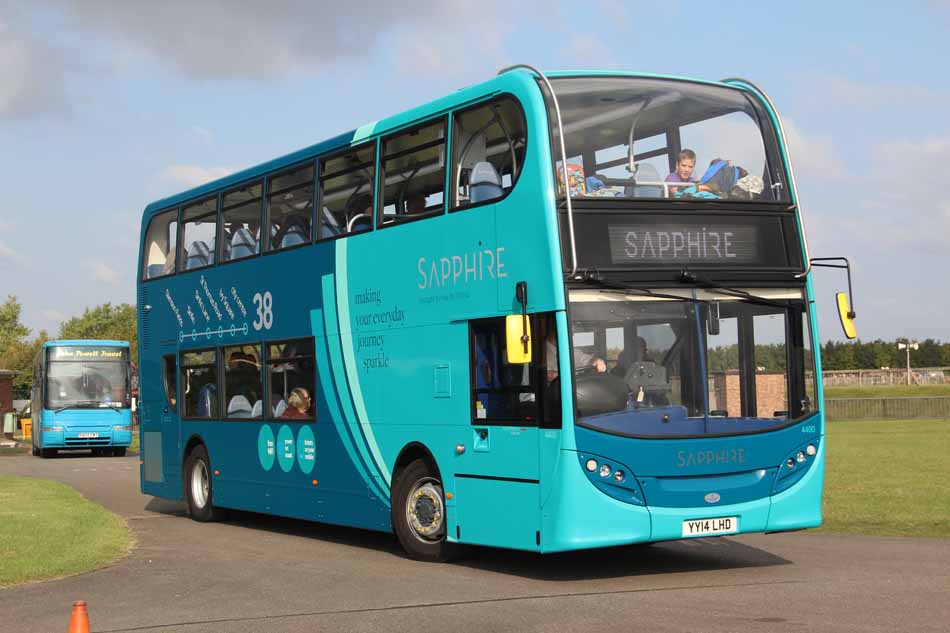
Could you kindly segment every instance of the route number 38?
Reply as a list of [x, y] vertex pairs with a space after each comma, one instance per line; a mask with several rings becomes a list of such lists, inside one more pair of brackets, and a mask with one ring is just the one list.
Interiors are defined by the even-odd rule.
[[262, 293], [256, 293], [253, 297], [253, 302], [256, 308], [257, 318], [252, 324], [254, 329], [258, 331], [262, 329], [270, 330], [273, 324], [273, 299], [271, 293], [269, 291]]

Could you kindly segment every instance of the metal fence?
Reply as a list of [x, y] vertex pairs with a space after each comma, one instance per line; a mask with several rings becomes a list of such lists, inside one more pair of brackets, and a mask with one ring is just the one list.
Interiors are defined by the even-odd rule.
[[[863, 386], [886, 385], [900, 385], [907, 384], [907, 375], [906, 368], [891, 368], [887, 369], [837, 370], [822, 371], [823, 386]], [[932, 368], [911, 368], [911, 382], [916, 385], [935, 384], [950, 384], [950, 367], [936, 367]]]
[[871, 419], [941, 418], [950, 419], [950, 397], [889, 397], [887, 398], [834, 398], [825, 400], [825, 412], [828, 420]]

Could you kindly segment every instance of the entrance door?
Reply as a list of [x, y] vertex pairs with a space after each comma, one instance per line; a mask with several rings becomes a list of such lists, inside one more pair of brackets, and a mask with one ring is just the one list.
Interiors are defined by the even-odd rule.
[[[508, 364], [507, 359], [504, 317], [470, 322], [471, 427], [463, 441], [466, 450], [460, 457], [455, 475], [457, 524], [456, 537], [462, 542], [525, 549], [536, 549], [540, 540], [539, 423], [544, 412], [543, 402], [545, 379], [543, 337], [535, 336], [533, 360], [527, 364]], [[541, 317], [531, 316], [532, 331], [541, 332]]]

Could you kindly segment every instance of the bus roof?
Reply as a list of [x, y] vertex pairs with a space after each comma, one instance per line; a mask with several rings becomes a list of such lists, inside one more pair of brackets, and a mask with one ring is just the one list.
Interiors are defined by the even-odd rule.
[[[515, 85], [534, 85], [534, 74], [523, 68], [491, 77], [485, 81], [458, 90], [451, 94], [377, 121], [369, 123], [352, 130], [285, 155], [148, 204], [143, 212], [146, 217], [161, 209], [181, 204], [261, 176], [267, 173], [289, 167], [306, 160], [344, 148], [377, 135], [387, 134], [412, 123], [500, 92], [511, 89]], [[742, 87], [718, 81], [712, 81], [668, 75], [619, 71], [597, 70], [563, 70], [544, 73], [549, 78], [592, 76], [667, 79], [742, 89]]]
[[74, 340], [52, 340], [44, 342], [44, 347], [73, 346], [103, 346], [130, 347], [129, 342], [125, 341], [111, 340], [79, 339]]

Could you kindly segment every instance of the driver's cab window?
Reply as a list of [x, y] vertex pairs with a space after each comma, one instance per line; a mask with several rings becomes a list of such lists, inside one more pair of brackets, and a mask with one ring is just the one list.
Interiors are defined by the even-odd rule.
[[375, 174], [375, 161], [376, 143], [372, 142], [351, 149], [320, 161], [320, 201], [318, 217], [319, 239], [326, 239], [348, 234], [363, 232], [372, 229], [373, 221]]
[[532, 361], [525, 364], [509, 364], [507, 360], [506, 327], [505, 317], [472, 321], [470, 333], [472, 400], [472, 418], [474, 424], [523, 424], [536, 425], [547, 420], [556, 426], [559, 422], [559, 409], [556, 400], [560, 392], [558, 384], [558, 359], [554, 321], [551, 315], [531, 315], [532, 348]]
[[441, 213], [444, 206], [445, 174], [446, 123], [444, 118], [434, 123], [429, 123], [384, 139], [382, 143], [382, 185], [383, 197], [378, 220], [380, 226], [409, 221]]
[[267, 186], [267, 229], [264, 237], [269, 251], [279, 250], [309, 243], [312, 239], [311, 221], [314, 198], [314, 165], [304, 166], [269, 178]]
[[526, 125], [522, 110], [512, 98], [502, 98], [453, 115], [453, 183], [454, 193], [453, 208], [461, 208], [501, 198], [512, 188], [522, 168], [525, 153]]

